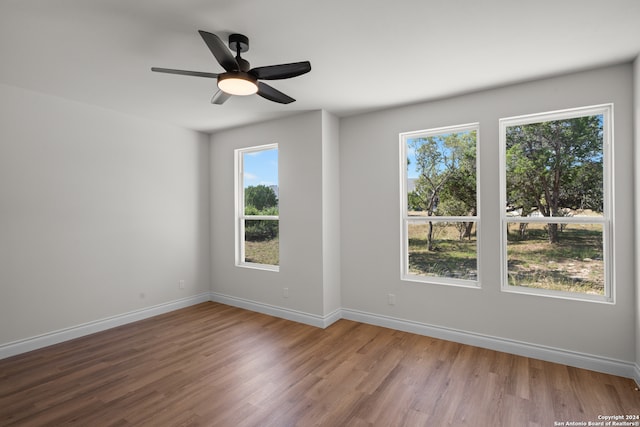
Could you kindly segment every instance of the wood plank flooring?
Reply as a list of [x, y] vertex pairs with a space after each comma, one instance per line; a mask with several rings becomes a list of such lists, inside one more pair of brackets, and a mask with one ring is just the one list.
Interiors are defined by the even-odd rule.
[[324, 330], [223, 305], [209, 302], [0, 361], [0, 426], [266, 426], [555, 426], [554, 422], [598, 421], [598, 415], [640, 415], [640, 396], [632, 380], [344, 320]]

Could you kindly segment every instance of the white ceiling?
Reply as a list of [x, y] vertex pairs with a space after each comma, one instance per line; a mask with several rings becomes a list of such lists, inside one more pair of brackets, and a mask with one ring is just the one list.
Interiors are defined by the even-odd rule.
[[[640, 53], [640, 0], [439, 0], [0, 0], [0, 82], [192, 129], [211, 131], [310, 110], [325, 109], [340, 116], [393, 106], [428, 100], [513, 82], [630, 60]], [[288, 105], [275, 104], [257, 96], [233, 97], [222, 106], [209, 104], [211, 96], [216, 90], [215, 80], [150, 72], [151, 66], [213, 72], [222, 71], [196, 30], [204, 30], [218, 34], [224, 41], [234, 31], [250, 37], [250, 50], [242, 56], [256, 66], [310, 60], [312, 72], [294, 79], [269, 82], [298, 101]]]

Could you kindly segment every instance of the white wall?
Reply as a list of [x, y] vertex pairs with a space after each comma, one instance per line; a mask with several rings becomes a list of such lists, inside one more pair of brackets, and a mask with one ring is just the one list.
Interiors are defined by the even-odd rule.
[[[323, 315], [322, 176], [322, 111], [316, 111], [286, 118], [224, 131], [211, 135], [211, 251], [212, 291], [220, 294], [316, 315]], [[234, 255], [234, 149], [278, 142], [279, 148], [280, 270], [276, 272], [236, 267]], [[289, 298], [283, 298], [283, 288], [289, 288]]]
[[[209, 260], [208, 135], [131, 117], [110, 111], [0, 84], [0, 345], [194, 295], [209, 290]], [[177, 289], [180, 278], [185, 280], [186, 289]]]
[[323, 128], [322, 135], [322, 175], [323, 179], [322, 196], [323, 220], [323, 278], [324, 300], [323, 315], [327, 315], [341, 308], [341, 293], [340, 270], [341, 259], [340, 248], [340, 194], [339, 119], [328, 112], [322, 111], [322, 124]]
[[[348, 309], [501, 338], [630, 362], [636, 358], [635, 290], [633, 233], [629, 232], [634, 225], [632, 103], [632, 67], [626, 64], [500, 88], [442, 100], [341, 119], [340, 150], [342, 257], [342, 306]], [[616, 231], [614, 268], [616, 291], [616, 305], [565, 300], [538, 296], [519, 295], [500, 292], [498, 120], [503, 117], [605, 103], [615, 103], [615, 178], [616, 192], [614, 226]], [[479, 272], [482, 290], [400, 281], [399, 133], [471, 122], [480, 122], [481, 232]], [[398, 301], [394, 307], [387, 304], [387, 293], [395, 293]]]
[[[211, 230], [212, 258], [211, 267], [213, 299], [321, 326], [335, 320], [340, 308], [340, 223], [338, 118], [324, 111], [314, 111], [286, 118], [219, 132], [211, 136], [211, 204], [212, 219]], [[234, 149], [278, 142], [279, 146], [280, 272], [275, 272], [234, 266]], [[288, 288], [288, 298], [283, 297], [283, 288]]]
[[[208, 291], [323, 318], [339, 307], [401, 319], [640, 364], [640, 299], [633, 261], [640, 263], [640, 245], [634, 255], [633, 224], [640, 231], [640, 221], [634, 215], [640, 208], [640, 174], [633, 178], [633, 80], [635, 75], [636, 144], [640, 139], [640, 67], [626, 64], [337, 120], [328, 112], [318, 111], [221, 132], [209, 138], [201, 134], [0, 84], [0, 344], [18, 340]], [[615, 151], [616, 305], [500, 293], [499, 259], [498, 118], [600, 103], [615, 102]], [[406, 131], [480, 121], [481, 206], [482, 222], [480, 290], [400, 281], [398, 133]], [[281, 264], [279, 273], [234, 267], [233, 149], [275, 142], [280, 144]], [[387, 306], [387, 293], [397, 294], [396, 306]], [[176, 287], [179, 279], [186, 279], [187, 290]], [[282, 287], [289, 287], [289, 299], [282, 296]], [[636, 165], [640, 163], [640, 150], [635, 150]]]

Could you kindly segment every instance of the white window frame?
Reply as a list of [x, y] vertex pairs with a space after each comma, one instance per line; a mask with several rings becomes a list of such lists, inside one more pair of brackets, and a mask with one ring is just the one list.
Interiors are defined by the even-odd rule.
[[[501, 291], [510, 293], [534, 295], [565, 299], [606, 303], [615, 303], [615, 289], [612, 272], [613, 260], [613, 160], [613, 103], [559, 110], [504, 118], [499, 119], [499, 136], [500, 150], [499, 154], [501, 223], [501, 262], [502, 266]], [[509, 217], [505, 209], [506, 203], [506, 128], [512, 126], [581, 117], [595, 115], [603, 115], [603, 217]], [[507, 227], [509, 223], [521, 223], [542, 223], [601, 224], [603, 232], [604, 295], [595, 295], [582, 293], [542, 289], [520, 286], [510, 286], [508, 282], [507, 247]]]
[[[400, 262], [401, 270], [401, 280], [406, 281], [480, 289], [481, 256], [480, 251], [481, 230], [480, 223], [480, 179], [479, 156], [480, 127], [479, 122], [399, 133], [400, 155], [400, 214], [401, 258]], [[407, 160], [407, 140], [418, 137], [426, 137], [459, 132], [476, 131], [476, 194], [477, 216], [448, 216], [414, 217], [408, 215]], [[410, 223], [429, 222], [435, 222], [458, 221], [475, 222], [476, 230], [476, 263], [477, 269], [476, 280], [471, 280], [445, 277], [417, 275], [409, 272], [409, 244], [408, 227]]]
[[239, 267], [249, 268], [279, 272], [279, 265], [275, 265], [247, 262], [245, 260], [245, 220], [277, 220], [279, 225], [279, 215], [274, 216], [260, 215], [244, 215], [244, 154], [261, 151], [279, 149], [277, 143], [269, 144], [238, 149], [234, 150], [235, 178], [234, 186], [235, 200], [235, 265]]

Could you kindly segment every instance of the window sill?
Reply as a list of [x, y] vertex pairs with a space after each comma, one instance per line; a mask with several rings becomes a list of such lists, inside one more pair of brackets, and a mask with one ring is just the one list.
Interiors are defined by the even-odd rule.
[[510, 285], [501, 287], [501, 292], [508, 293], [529, 295], [560, 299], [570, 300], [582, 302], [591, 302], [615, 305], [614, 297], [603, 295], [574, 293], [570, 292], [531, 288], [520, 286], [513, 286]]
[[273, 265], [264, 264], [252, 263], [248, 263], [244, 262], [242, 263], [238, 263], [237, 262], [236, 267], [246, 268], [260, 270], [276, 272], [279, 272], [279, 266]]
[[423, 276], [407, 274], [403, 274], [400, 280], [405, 281], [414, 282], [428, 284], [438, 285], [459, 287], [475, 289], [481, 289], [479, 281], [467, 280], [461, 279], [445, 278], [430, 276]]

